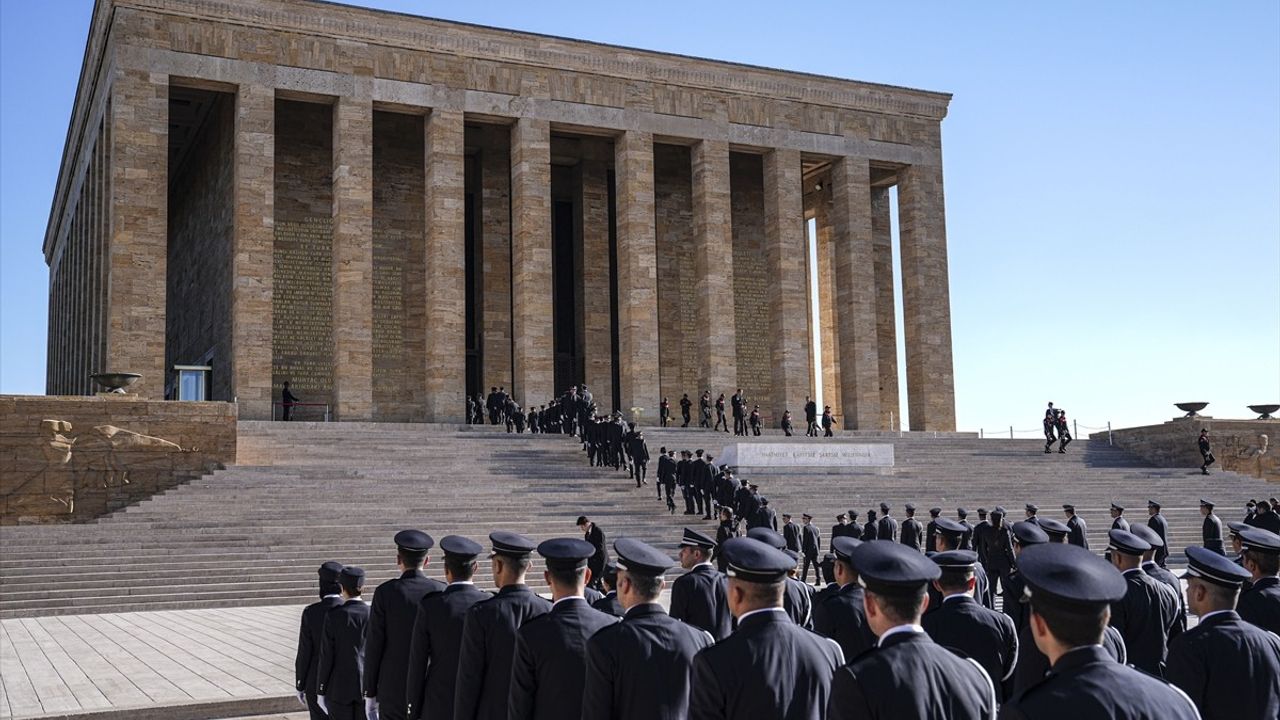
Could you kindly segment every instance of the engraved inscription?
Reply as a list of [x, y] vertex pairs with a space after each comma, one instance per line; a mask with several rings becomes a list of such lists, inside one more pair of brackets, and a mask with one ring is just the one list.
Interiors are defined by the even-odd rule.
[[[332, 226], [330, 217], [315, 216], [299, 221], [276, 220], [274, 233], [273, 370], [277, 385], [288, 380], [294, 394], [304, 402], [328, 403], [331, 397], [333, 377], [332, 336]], [[298, 416], [310, 417], [310, 412]]]

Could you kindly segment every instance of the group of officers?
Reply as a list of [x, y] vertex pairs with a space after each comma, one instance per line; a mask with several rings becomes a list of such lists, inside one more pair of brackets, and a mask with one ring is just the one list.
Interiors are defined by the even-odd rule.
[[595, 410], [594, 398], [586, 384], [573, 386], [546, 404], [531, 406], [526, 412], [502, 386], [491, 387], [487, 396], [477, 393], [474, 397], [466, 396], [466, 416], [468, 424], [480, 424], [505, 425], [508, 433], [524, 433], [527, 426], [530, 433], [578, 434], [578, 429]]
[[[1237, 559], [1205, 546], [1187, 547], [1187, 589], [1154, 559], [1164, 539], [1143, 523], [1110, 530], [1105, 558], [1070, 542], [1064, 523], [1034, 516], [1005, 528], [1003, 513], [995, 510], [987, 531], [942, 516], [933, 519], [933, 551], [923, 551], [890, 532], [866, 541], [843, 531], [831, 538], [827, 584], [819, 589], [797, 577], [798, 564], [821, 538], [807, 514], [798, 534], [755, 524], [744, 535], [717, 539], [685, 527], [676, 560], [637, 539], [619, 538], [603, 571], [605, 596], [591, 589], [602, 548], [584, 538], [557, 538], [538, 543], [514, 532], [492, 532], [488, 554], [495, 592], [481, 590], [472, 582], [486, 548], [460, 535], [441, 539], [444, 581], [426, 577], [434, 540], [422, 531], [406, 530], [395, 535], [400, 576], [380, 584], [370, 605], [363, 601], [364, 571], [327, 562], [319, 570], [321, 599], [303, 610], [296, 673], [298, 696], [316, 718], [495, 720], [553, 719], [874, 718], [1010, 718], [1243, 719], [1280, 717], [1280, 537], [1254, 523], [1229, 523]], [[992, 547], [986, 534], [1007, 535], [1014, 567], [1007, 573], [989, 571], [967, 542]], [[550, 601], [534, 593], [526, 582], [534, 553], [542, 557]], [[677, 562], [685, 572], [671, 582], [669, 612], [658, 601]], [[995, 610], [995, 583], [1003, 581], [1003, 608]]]

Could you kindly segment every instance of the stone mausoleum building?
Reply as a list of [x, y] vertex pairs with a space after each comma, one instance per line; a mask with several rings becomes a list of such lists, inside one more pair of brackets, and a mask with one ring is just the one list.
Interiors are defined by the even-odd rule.
[[[50, 269], [48, 393], [90, 394], [90, 373], [105, 370], [142, 373], [132, 391], [153, 399], [175, 394], [175, 366], [207, 367], [207, 398], [238, 401], [240, 418], [270, 418], [283, 381], [304, 401], [328, 405], [336, 420], [455, 421], [463, 417], [465, 394], [505, 385], [522, 404], [540, 404], [573, 383], [587, 382], [602, 408], [642, 408], [653, 422], [660, 397], [727, 393], [740, 386], [774, 425], [785, 407], [802, 423], [804, 398], [819, 391], [849, 429], [885, 429], [899, 416], [899, 364], [905, 364], [911, 430], [954, 430], [954, 395], [940, 131], [950, 95], [660, 53], [303, 0], [97, 0], [43, 250]], [[905, 359], [897, 356], [891, 194], [896, 189]]]

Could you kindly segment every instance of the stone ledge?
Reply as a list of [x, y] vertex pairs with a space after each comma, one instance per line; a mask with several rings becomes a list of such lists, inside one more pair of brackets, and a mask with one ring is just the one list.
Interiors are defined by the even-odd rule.
[[[1208, 429], [1216, 461], [1215, 468], [1280, 483], [1280, 420], [1232, 419], [1215, 419], [1211, 417], [1174, 418], [1162, 424], [1111, 430], [1111, 437], [1114, 445], [1130, 452], [1158, 467], [1198, 468], [1202, 461], [1197, 448], [1197, 439], [1201, 428]], [[1106, 441], [1109, 433], [1104, 431], [1090, 434], [1090, 439]], [[1264, 451], [1262, 438], [1265, 434], [1267, 446]]]

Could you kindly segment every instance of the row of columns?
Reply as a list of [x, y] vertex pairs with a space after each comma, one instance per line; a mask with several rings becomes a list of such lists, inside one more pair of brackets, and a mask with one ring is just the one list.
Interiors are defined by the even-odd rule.
[[[167, 104], [168, 76], [120, 68], [114, 79], [112, 182], [108, 365], [145, 374], [141, 394], [159, 396], [164, 380], [165, 297]], [[245, 418], [271, 416], [275, 88], [241, 84], [235, 99], [231, 387]], [[333, 131], [333, 384], [337, 419], [372, 419], [373, 109], [369, 78], [356, 78], [354, 93], [335, 99]], [[518, 118], [510, 128], [510, 304], [483, 307], [485, 357], [499, 357], [509, 341], [512, 379], [516, 395], [529, 404], [553, 398], [550, 125], [545, 120]], [[426, 351], [418, 377], [424, 377], [427, 421], [455, 420], [462, 414], [465, 386], [464, 114], [459, 110], [428, 109], [425, 123]], [[659, 398], [659, 375], [653, 136], [629, 130], [614, 139], [619, 344], [618, 369], [622, 407], [653, 407]], [[911, 167], [900, 180], [904, 306], [912, 426], [943, 428], [950, 391], [950, 336], [940, 170]], [[833, 172], [834, 279], [837, 288], [840, 382], [847, 427], [880, 427], [883, 390], [881, 384], [884, 328], [877, 325], [872, 192], [867, 158], [837, 159]], [[767, 299], [774, 409], [799, 412], [811, 390], [806, 233], [802, 199], [801, 155], [796, 150], [774, 149], [764, 156], [765, 261], [771, 278]], [[722, 140], [701, 140], [692, 147], [696, 313], [699, 327], [697, 362], [701, 387], [735, 387], [737, 370], [729, 349], [735, 347], [733, 309], [721, 301], [733, 291], [729, 145]], [[607, 194], [603, 163], [583, 179], [584, 193]], [[932, 398], [927, 388], [934, 382], [946, 382], [945, 399]], [[501, 332], [503, 312], [510, 312], [511, 338]], [[584, 241], [599, 246], [602, 238], [584, 232]]]

